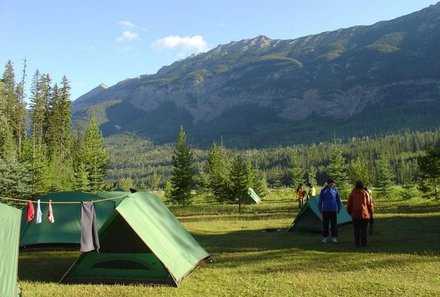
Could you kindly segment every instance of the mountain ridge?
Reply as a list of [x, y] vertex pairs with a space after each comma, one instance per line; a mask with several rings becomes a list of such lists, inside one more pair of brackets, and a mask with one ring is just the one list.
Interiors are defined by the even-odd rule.
[[[329, 140], [327, 133], [329, 128], [342, 137], [367, 135], [371, 133], [391, 133], [403, 129], [432, 129], [440, 124], [435, 116], [438, 112], [440, 81], [440, 60], [436, 54], [440, 49], [440, 2], [420, 11], [388, 21], [382, 21], [369, 26], [358, 26], [330, 31], [289, 40], [271, 39], [263, 35], [218, 46], [210, 51], [178, 61], [163, 67], [155, 74], [125, 80], [73, 103], [73, 112], [76, 117], [84, 116], [88, 109], [99, 109], [103, 114], [102, 128], [105, 135], [129, 131], [151, 138], [156, 144], [175, 140], [178, 129], [182, 124], [193, 142], [206, 146], [220, 137], [236, 146], [269, 146], [283, 144], [303, 143], [306, 136], [309, 142]], [[412, 124], [401, 119], [406, 117], [414, 117]], [[370, 113], [368, 120], [362, 116], [365, 110]], [[390, 123], [385, 122], [383, 117], [390, 118]], [[321, 126], [310, 125], [309, 120]]]

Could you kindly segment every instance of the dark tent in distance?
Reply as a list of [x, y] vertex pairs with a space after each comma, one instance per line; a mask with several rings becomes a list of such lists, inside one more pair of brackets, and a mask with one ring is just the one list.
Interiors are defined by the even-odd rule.
[[52, 208], [55, 219], [55, 223], [52, 224], [47, 221], [48, 204], [40, 202], [42, 214], [42, 223], [36, 224], [35, 220], [26, 223], [27, 206], [22, 209], [22, 214], [20, 242], [20, 247], [35, 247], [42, 248], [75, 246], [79, 246], [81, 235], [81, 201], [96, 201], [95, 208], [98, 230], [113, 212], [117, 205], [126, 197], [131, 193], [116, 191], [113, 192], [97, 193], [69, 192], [49, 193], [36, 198], [34, 202], [34, 206], [36, 210], [38, 198], [42, 202], [48, 202], [52, 200]]
[[[292, 224], [287, 231], [302, 231], [317, 232], [321, 232], [322, 224], [322, 218], [318, 208], [318, 200], [319, 196], [314, 196], [309, 199], [304, 205], [295, 218]], [[341, 210], [337, 217], [337, 225], [339, 226], [351, 223], [352, 221], [351, 217], [348, 213], [344, 205], [343, 204]]]
[[0, 296], [5, 297], [15, 297], [20, 296], [21, 292], [17, 280], [19, 247], [20, 223], [21, 211], [13, 207], [0, 203], [0, 279]]
[[118, 205], [113, 213], [99, 231], [100, 245], [100, 252], [88, 252], [82, 254], [60, 281], [62, 283], [155, 283], [172, 284], [178, 286], [184, 277], [191, 273], [203, 260], [210, 256], [183, 226], [162, 202], [159, 197], [151, 193], [137, 192], [130, 195]]

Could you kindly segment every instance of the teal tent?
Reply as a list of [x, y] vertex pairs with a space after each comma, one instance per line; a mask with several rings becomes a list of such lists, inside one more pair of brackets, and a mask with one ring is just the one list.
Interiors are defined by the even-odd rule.
[[20, 223], [21, 210], [0, 203], [0, 296], [5, 297], [16, 297], [21, 295], [17, 281], [19, 245]]
[[261, 202], [261, 199], [255, 192], [252, 188], [248, 188], [246, 192], [246, 195], [244, 195], [244, 201], [242, 201], [246, 204], [257, 204]]
[[161, 283], [179, 285], [183, 278], [193, 271], [203, 259], [207, 259], [209, 255], [180, 223], [170, 211], [162, 202], [159, 197], [151, 193], [137, 192], [132, 194], [118, 205], [113, 213], [99, 231], [100, 245], [100, 250], [82, 254], [60, 281], [64, 283]]
[[[304, 205], [295, 218], [292, 224], [287, 231], [302, 231], [317, 232], [321, 232], [322, 224], [322, 218], [320, 213], [318, 209], [318, 200], [319, 196], [314, 196], [309, 199]], [[340, 226], [351, 223], [352, 221], [351, 217], [348, 213], [344, 205], [343, 204], [341, 210], [337, 217], [337, 225]]]
[[93, 194], [94, 193], [72, 192], [49, 193], [36, 198], [34, 201], [34, 206], [36, 210], [38, 198], [42, 202], [47, 202], [52, 199], [52, 208], [55, 219], [55, 223], [52, 224], [47, 221], [48, 204], [44, 203], [40, 203], [42, 212], [42, 223], [36, 224], [35, 220], [26, 223], [27, 206], [22, 209], [22, 220], [20, 240], [20, 247], [24, 248], [35, 247], [41, 248], [56, 247], [76, 246], [80, 244], [81, 228], [80, 224], [81, 220], [81, 201], [96, 201], [95, 208], [98, 230], [113, 212], [117, 205], [131, 193], [116, 191]]

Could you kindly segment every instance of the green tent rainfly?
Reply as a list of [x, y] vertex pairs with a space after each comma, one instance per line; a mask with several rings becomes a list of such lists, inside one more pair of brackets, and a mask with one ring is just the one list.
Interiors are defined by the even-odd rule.
[[[83, 201], [96, 201], [108, 199], [95, 204], [97, 227], [100, 228], [112, 213], [118, 204], [131, 193], [126, 192], [115, 191], [95, 194], [91, 193], [75, 192], [69, 192], [49, 193], [36, 198], [43, 202], [53, 201], [52, 207], [55, 219], [55, 224], [50, 224], [47, 219], [48, 204], [41, 204], [42, 216], [42, 223], [37, 225], [35, 221], [26, 222], [27, 206], [22, 209], [22, 217], [20, 243], [20, 247], [35, 247], [42, 248], [54, 246], [71, 246], [80, 244], [81, 228], [80, 224], [81, 218], [81, 208], [80, 203]], [[36, 199], [33, 206], [36, 208]]]
[[[322, 224], [322, 218], [318, 208], [318, 200], [319, 196], [314, 196], [309, 199], [304, 205], [295, 218], [293, 222], [288, 231], [302, 231], [317, 232], [321, 232]], [[337, 217], [337, 224], [338, 226], [350, 223], [352, 222], [352, 220], [346, 209], [343, 204], [341, 210]]]
[[18, 265], [19, 243], [21, 210], [0, 203], [0, 279], [0, 296], [5, 297], [16, 297], [21, 295], [17, 281]]
[[183, 278], [193, 271], [201, 262], [210, 256], [183, 226], [162, 202], [159, 197], [151, 193], [139, 192], [130, 195], [118, 205], [113, 213], [99, 231], [101, 249], [97, 252], [90, 252], [82, 254], [60, 281], [64, 283], [163, 283], [179, 285]]
[[246, 195], [244, 195], [244, 203], [251, 204], [257, 204], [261, 202], [261, 199], [255, 192], [252, 188], [248, 188], [246, 192]]

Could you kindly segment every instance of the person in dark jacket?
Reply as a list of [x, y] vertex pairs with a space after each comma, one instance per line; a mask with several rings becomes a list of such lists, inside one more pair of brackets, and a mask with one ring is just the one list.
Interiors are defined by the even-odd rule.
[[361, 181], [357, 181], [355, 187], [350, 194], [347, 203], [346, 207], [348, 212], [352, 218], [354, 231], [355, 245], [357, 247], [365, 247], [367, 244], [367, 232], [368, 224], [372, 215], [374, 210], [372, 200], [370, 194], [364, 189], [364, 185]]
[[335, 181], [330, 178], [327, 180], [327, 184], [321, 191], [318, 200], [318, 208], [320, 212], [322, 217], [323, 229], [322, 235], [323, 235], [322, 243], [327, 243], [329, 240], [329, 224], [330, 222], [331, 240], [332, 243], [337, 243], [337, 216], [341, 209], [342, 203], [339, 195], [338, 190], [335, 186]]

